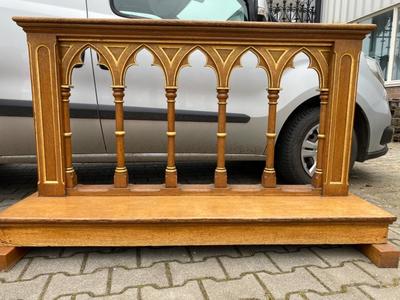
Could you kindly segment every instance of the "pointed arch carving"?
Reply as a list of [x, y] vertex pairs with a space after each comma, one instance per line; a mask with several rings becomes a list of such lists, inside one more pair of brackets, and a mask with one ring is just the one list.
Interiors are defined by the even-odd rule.
[[235, 68], [240, 68], [241, 66], [241, 60], [243, 56], [244, 55], [248, 52], [249, 52], [253, 53], [256, 57], [258, 61], [256, 67], [259, 68], [263, 69], [266, 73], [268, 86], [270, 85], [270, 81], [272, 77], [271, 72], [271, 67], [270, 65], [257, 47], [251, 47], [243, 47], [238, 55], [235, 56], [235, 60], [232, 64], [229, 70], [227, 77], [228, 82], [229, 84], [230, 77], [232, 73]]
[[206, 62], [205, 66], [211, 68], [214, 72], [218, 82], [220, 81], [220, 73], [221, 75], [220, 69], [215, 59], [211, 54], [211, 47], [206, 45], [204, 46], [196, 45], [194, 46], [184, 46], [181, 50], [178, 57], [171, 63], [171, 69], [170, 71], [171, 77], [168, 79], [173, 86], [177, 85], [177, 81], [179, 73], [182, 68], [189, 66], [189, 58], [191, 54], [198, 50], [205, 56]]
[[281, 78], [283, 73], [286, 68], [293, 67], [293, 61], [296, 55], [300, 53], [304, 53], [308, 58], [310, 62], [307, 68], [315, 70], [318, 76], [319, 80], [319, 85], [320, 89], [327, 88], [328, 86], [329, 66], [328, 62], [329, 58], [328, 56], [324, 56], [321, 51], [329, 51], [329, 48], [326, 49], [322, 48], [308, 47], [296, 47], [298, 48], [293, 48], [288, 51], [285, 58], [281, 60], [284, 62], [279, 71], [278, 82], [277, 82], [280, 86]]
[[[137, 56], [142, 50], [146, 50], [153, 55], [153, 59], [152, 65], [160, 67], [162, 71], [165, 79], [167, 76], [167, 67], [165, 62], [165, 58], [161, 55], [159, 51], [157, 51], [157, 47], [151, 44], [138, 44], [134, 45], [130, 45], [128, 53], [124, 58], [121, 68], [120, 80], [124, 83], [128, 69], [132, 66], [136, 65]], [[165, 81], [166, 83], [166, 78]]]
[[110, 65], [108, 59], [104, 56], [100, 44], [99, 46], [93, 43], [61, 43], [59, 52], [61, 63], [61, 79], [62, 85], [66, 85], [70, 86], [72, 83], [72, 73], [74, 68], [78, 66], [83, 64], [82, 56], [87, 49], [91, 49], [97, 53], [98, 57], [98, 63], [110, 69]]

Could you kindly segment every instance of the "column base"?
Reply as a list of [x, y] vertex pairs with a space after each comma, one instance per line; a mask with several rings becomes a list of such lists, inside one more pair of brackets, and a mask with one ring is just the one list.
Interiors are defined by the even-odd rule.
[[123, 173], [116, 172], [114, 175], [114, 187], [117, 188], [126, 188], [128, 185], [129, 181], [128, 174], [127, 172]]
[[66, 174], [66, 187], [69, 188], [75, 187], [77, 184], [77, 176], [74, 170], [70, 171], [67, 171]]
[[227, 188], [227, 174], [226, 170], [224, 171], [215, 171], [214, 182], [215, 188]]
[[276, 176], [275, 171], [268, 171], [264, 170], [262, 177], [262, 186], [266, 188], [275, 188], [276, 186]]
[[165, 176], [165, 184], [166, 188], [176, 188], [177, 186], [177, 172], [172, 172], [166, 171]]
[[314, 188], [321, 188], [322, 186], [322, 173], [315, 173], [313, 177], [312, 178], [312, 179], [311, 183]]

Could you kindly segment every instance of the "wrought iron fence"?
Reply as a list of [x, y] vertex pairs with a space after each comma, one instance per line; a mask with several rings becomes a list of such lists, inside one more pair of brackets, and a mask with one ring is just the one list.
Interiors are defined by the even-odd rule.
[[288, 22], [311, 23], [319, 23], [320, 21], [321, 0], [294, 0], [290, 1], [286, 0], [268, 0], [267, 20], [271, 22]]

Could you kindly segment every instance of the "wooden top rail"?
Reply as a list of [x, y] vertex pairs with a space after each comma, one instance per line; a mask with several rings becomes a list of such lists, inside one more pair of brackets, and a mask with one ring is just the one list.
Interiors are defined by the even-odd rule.
[[317, 166], [313, 181], [313, 190], [321, 190], [322, 195], [348, 195], [348, 176], [359, 57], [362, 38], [374, 29], [375, 25], [339, 25], [248, 22], [202, 22], [198, 21], [111, 19], [69, 19], [14, 17], [13, 20], [27, 32], [30, 57], [33, 98], [35, 115], [39, 181], [39, 194], [45, 196], [61, 196], [76, 188], [77, 181], [72, 162], [71, 134], [69, 115], [69, 101], [72, 72], [75, 66], [82, 64], [81, 55], [88, 47], [97, 52], [100, 63], [109, 69], [112, 77], [112, 90], [115, 102], [117, 164], [114, 179], [114, 188], [119, 189], [129, 189], [127, 169], [125, 163], [123, 105], [126, 72], [129, 67], [135, 64], [137, 53], [144, 48], [153, 54], [155, 64], [161, 67], [165, 76], [166, 105], [168, 109], [168, 120], [166, 125], [168, 142], [168, 156], [165, 177], [165, 189], [178, 189], [177, 170], [175, 164], [175, 130], [175, 100], [178, 88], [177, 79], [181, 68], [188, 64], [188, 57], [195, 49], [203, 52], [207, 59], [207, 65], [215, 71], [217, 78], [216, 103], [218, 107], [217, 150], [217, 161], [214, 186], [218, 189], [227, 189], [227, 172], [225, 166], [226, 110], [229, 94], [229, 80], [233, 69], [240, 66], [240, 57], [249, 50], [258, 57], [258, 67], [265, 69], [268, 80], [268, 119], [266, 127], [266, 164], [261, 181], [263, 189], [272, 191], [277, 188], [274, 164], [274, 152], [276, 137], [276, 118], [282, 74], [286, 68], [291, 67], [295, 56], [302, 51], [310, 60], [309, 68], [315, 69], [319, 77], [321, 108]]

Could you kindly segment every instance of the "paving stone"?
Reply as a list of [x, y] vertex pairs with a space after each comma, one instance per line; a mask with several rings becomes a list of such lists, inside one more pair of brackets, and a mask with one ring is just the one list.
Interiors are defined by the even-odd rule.
[[175, 260], [181, 262], [189, 262], [190, 258], [188, 253], [185, 247], [157, 247], [159, 248], [151, 247], [145, 247], [140, 249], [140, 261], [141, 259], [140, 267], [147, 267], [152, 265], [158, 262], [173, 261]]
[[395, 231], [400, 232], [400, 222], [397, 221], [393, 223], [389, 226], [390, 229]]
[[286, 253], [287, 251], [282, 246], [268, 245], [255, 245], [253, 246], [240, 246], [238, 247], [240, 252], [245, 256], [250, 256], [256, 254], [254, 253], [271, 252]]
[[362, 286], [361, 289], [371, 296], [374, 299], [381, 300], [399, 300], [400, 298], [400, 286], [384, 288], [379, 288], [368, 286]]
[[34, 248], [30, 249], [28, 253], [24, 256], [27, 257], [41, 257], [52, 258], [56, 258], [60, 257], [61, 252], [62, 248], [56, 247], [40, 247], [38, 248]]
[[369, 275], [361, 270], [356, 266], [352, 263], [346, 263], [340, 267], [335, 267], [322, 269], [317, 267], [309, 267], [308, 269], [327, 286], [333, 291], [340, 291], [342, 286], [346, 285], [357, 284], [369, 284], [374, 285], [379, 283]]
[[295, 267], [301, 266], [312, 265], [324, 267], [329, 265], [324, 262], [316, 255], [308, 249], [302, 248], [298, 252], [282, 253], [268, 253], [268, 255], [278, 266], [281, 270], [286, 272], [291, 271]]
[[193, 300], [204, 299], [204, 297], [197, 282], [195, 281], [191, 281], [180, 287], [175, 287], [164, 289], [156, 289], [152, 287], [146, 287], [142, 288], [142, 300], [151, 300], [155, 299], [172, 300], [176, 300], [180, 299], [185, 300]]
[[313, 293], [306, 293], [306, 297], [310, 300], [358, 300], [365, 299], [367, 298], [365, 294], [355, 287], [348, 287], [347, 290], [341, 293], [337, 293], [329, 295], [323, 295], [323, 296]]
[[122, 293], [113, 295], [110, 295], [98, 297], [93, 297], [87, 294], [83, 294], [77, 295], [75, 299], [73, 300], [86, 300], [90, 299], [103, 300], [132, 300], [139, 299], [138, 296], [138, 289], [136, 288], [129, 288]]
[[152, 285], [159, 288], [168, 286], [168, 280], [167, 278], [165, 264], [160, 263], [148, 268], [140, 268], [129, 270], [117, 267], [118, 268], [113, 269], [112, 278], [111, 293], [119, 293], [128, 287], [134, 287], [144, 285]]
[[234, 247], [230, 246], [205, 246], [203, 247], [189, 247], [189, 250], [192, 256], [194, 261], [202, 261], [207, 258], [220, 256], [239, 257], [241, 257], [239, 253]]
[[400, 239], [400, 228], [392, 227], [390, 227], [389, 230], [389, 238], [391, 238]]
[[28, 263], [29, 261], [29, 259], [23, 259], [19, 261], [14, 267], [7, 271], [4, 271], [0, 272], [0, 280], [9, 282], [10, 281], [16, 281], [21, 274], [24, 269]]
[[218, 282], [208, 279], [202, 281], [203, 285], [208, 296], [210, 300], [223, 300], [228, 299], [232, 300], [237, 299], [266, 299], [266, 293], [262, 287], [253, 275], [249, 274], [241, 278], [241, 279]]
[[28, 268], [21, 278], [25, 279], [29, 279], [42, 274], [57, 273], [62, 272], [71, 275], [79, 273], [83, 262], [83, 254], [79, 254], [71, 257], [61, 258], [52, 258], [34, 257]]
[[262, 253], [258, 253], [254, 255], [249, 257], [232, 258], [226, 257], [220, 257], [220, 261], [221, 261], [225, 269], [231, 278], [235, 278], [240, 277], [241, 274], [249, 272], [255, 272], [262, 271], [275, 273], [273, 272], [280, 272], [267, 257]]
[[329, 291], [304, 268], [297, 268], [293, 273], [277, 274], [272, 275], [265, 273], [261, 272], [257, 274], [272, 295], [275, 299], [280, 299], [284, 298], [286, 294], [291, 293], [303, 291], [314, 291], [318, 293], [325, 293]]
[[346, 261], [361, 260], [367, 262], [370, 260], [360, 252], [353, 247], [347, 246], [343, 247], [327, 248], [314, 247], [311, 249], [315, 252], [332, 266], [338, 266], [342, 264]]
[[371, 263], [361, 262], [355, 262], [355, 264], [362, 268], [365, 271], [374, 277], [380, 282], [383, 284], [386, 284], [391, 285], [398, 281], [400, 282], [400, 267], [398, 268], [379, 268], [375, 266], [375, 265]]
[[108, 277], [108, 270], [101, 270], [96, 272], [89, 274], [70, 276], [62, 274], [57, 274], [53, 276], [47, 289], [44, 295], [44, 299], [53, 299], [59, 296], [71, 294], [82, 293], [90, 293], [96, 296], [98, 296], [106, 293]]
[[125, 251], [121, 252], [105, 253], [99, 253], [95, 252], [93, 253], [89, 253], [87, 259], [86, 264], [84, 269], [84, 273], [88, 273], [92, 272], [97, 269], [102, 268], [107, 268], [120, 266], [121, 267], [129, 268], [133, 268], [137, 267], [136, 250], [135, 248], [130, 248]]
[[32, 280], [12, 282], [13, 283], [0, 283], [0, 299], [19, 299], [30, 300], [30, 299], [34, 300], [39, 299], [43, 289], [49, 276], [40, 276]]
[[[289, 294], [288, 300], [304, 300], [304, 297], [302, 295], [298, 294], [291, 294], [290, 296]], [[268, 300], [270, 300], [269, 298]]]
[[226, 277], [221, 266], [219, 264], [216, 258], [210, 258], [203, 262], [190, 263], [186, 264], [178, 263], [175, 262], [169, 263], [169, 266], [173, 281], [173, 285], [180, 285], [184, 284], [187, 280], [206, 278], [222, 279], [226, 279]]

